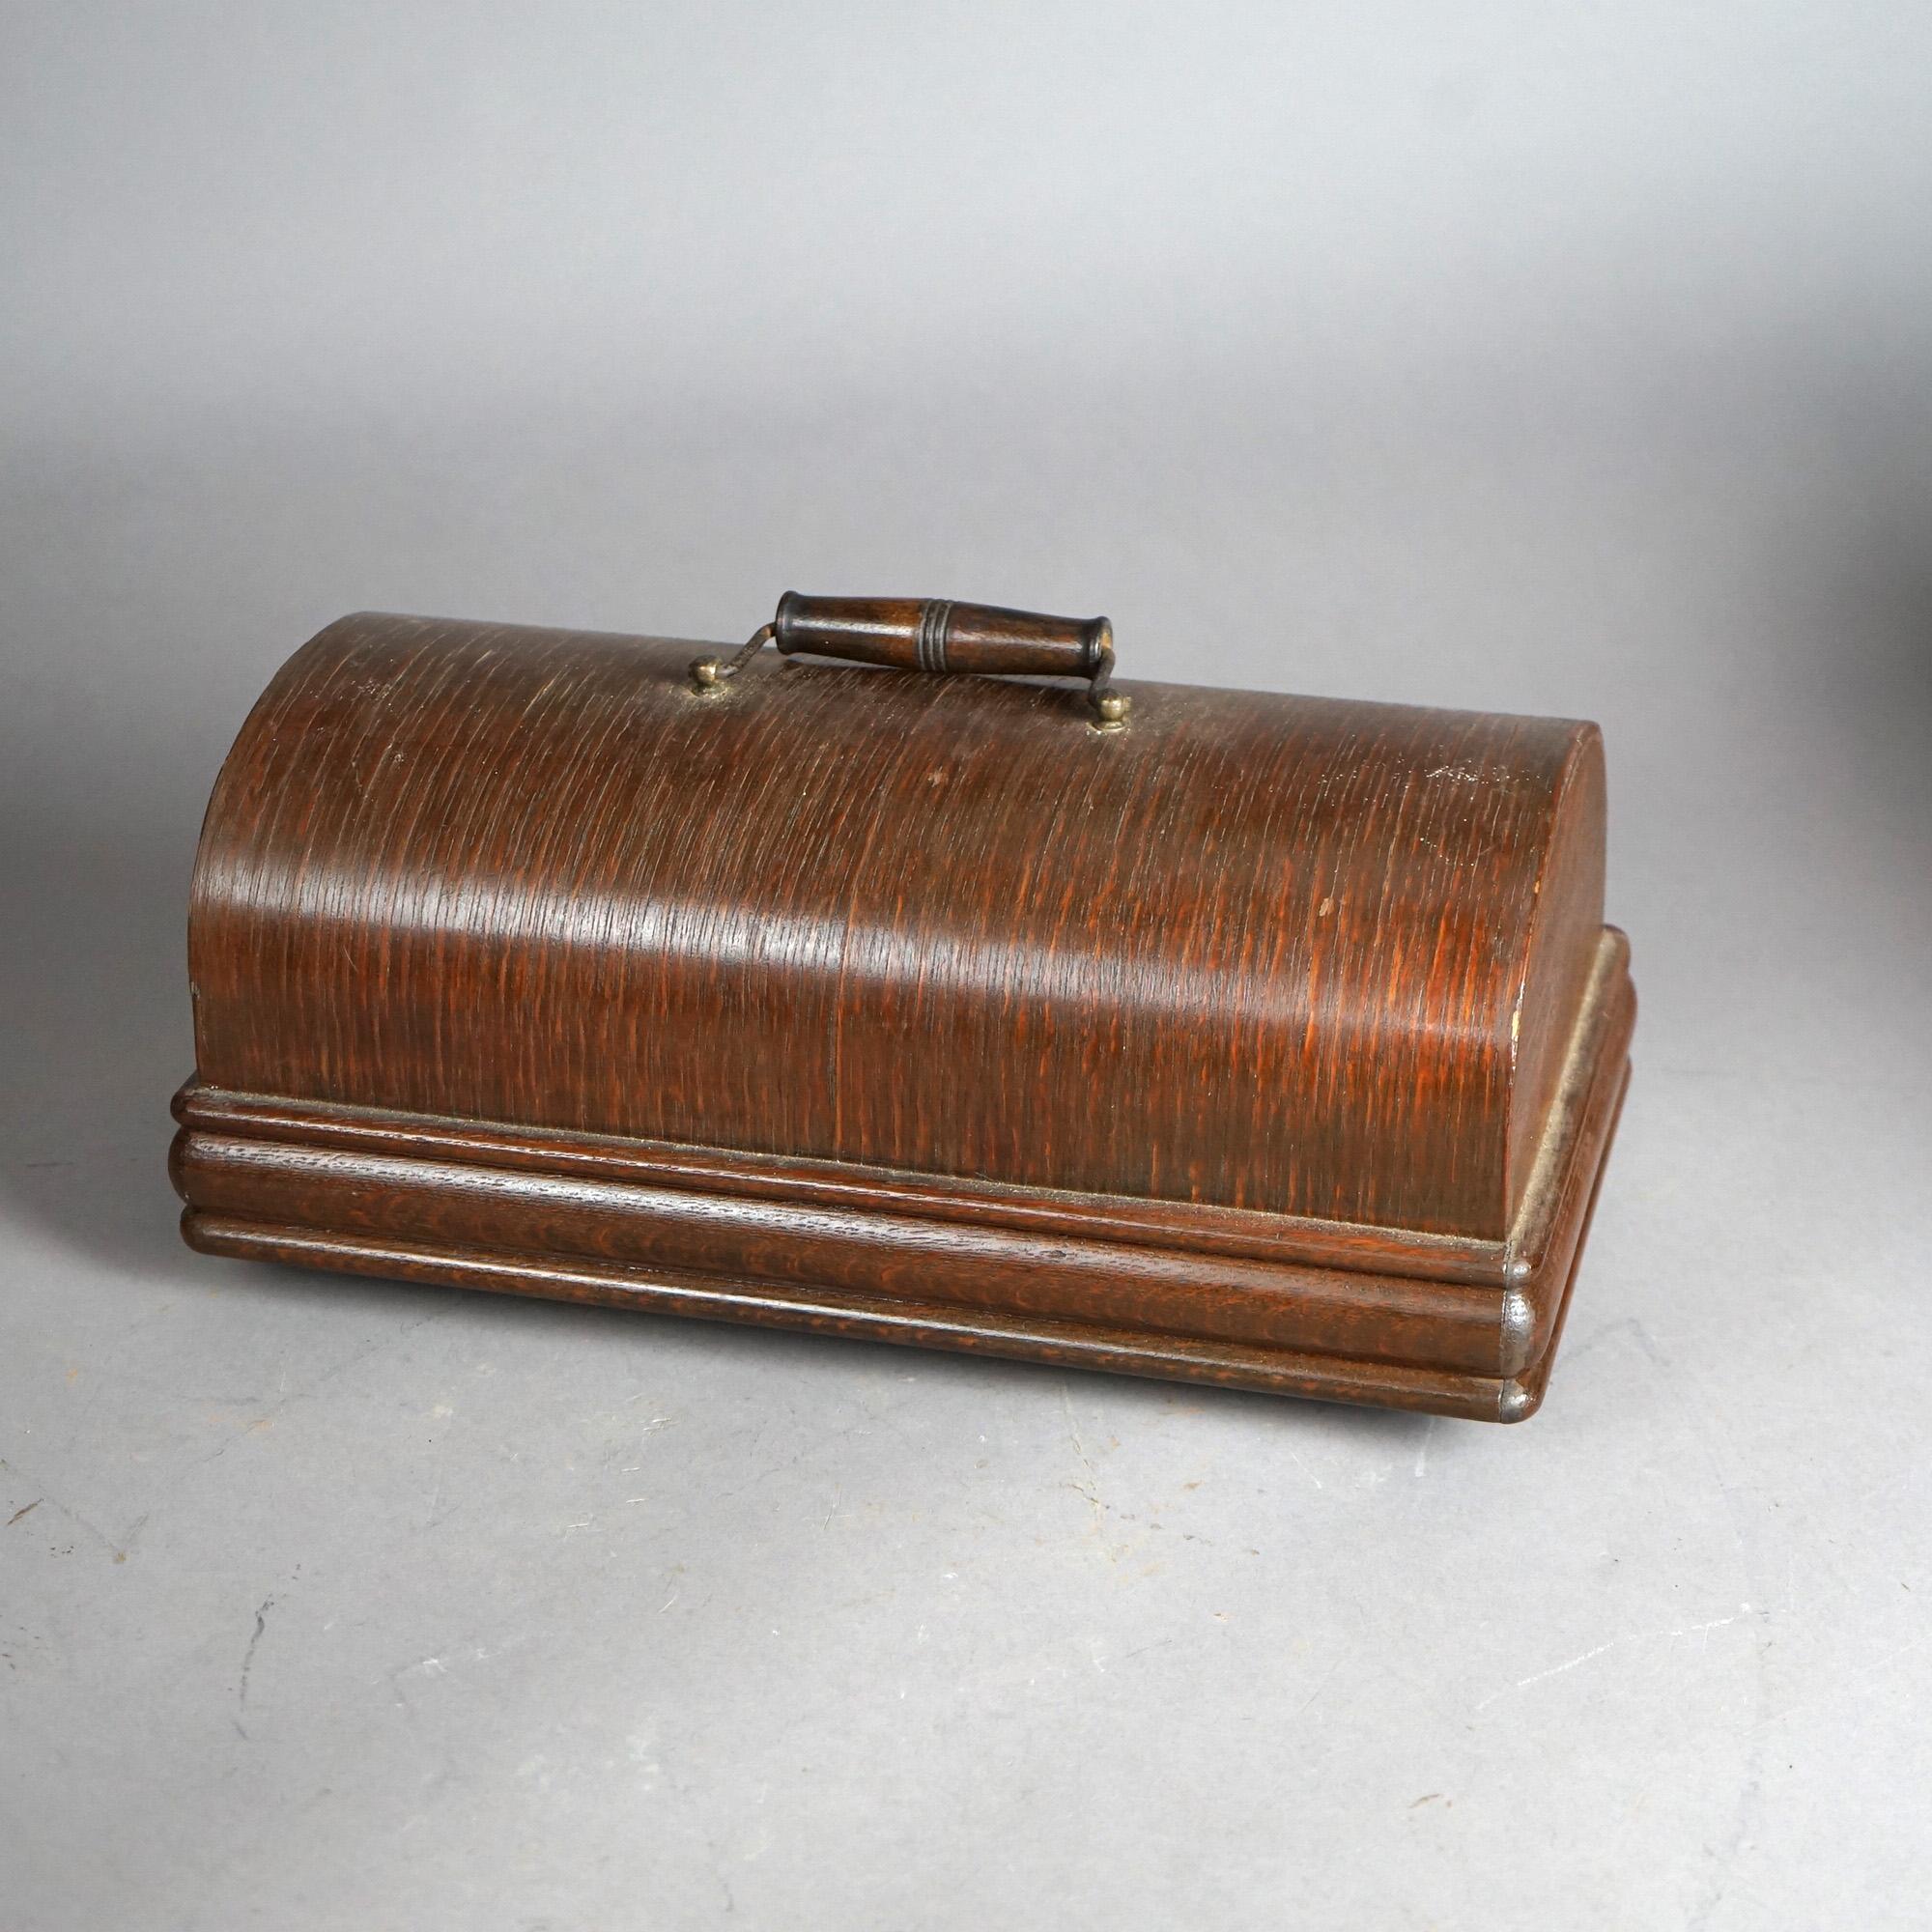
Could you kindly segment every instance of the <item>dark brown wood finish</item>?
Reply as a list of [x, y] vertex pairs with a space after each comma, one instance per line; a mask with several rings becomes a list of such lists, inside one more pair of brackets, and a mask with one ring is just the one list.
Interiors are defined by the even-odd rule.
[[[690, 643], [363, 616], [329, 627], [285, 667], [246, 724], [215, 788], [196, 870], [190, 938], [199, 1069], [182, 1097], [174, 1169], [193, 1244], [219, 1251], [1513, 1420], [1539, 1400], [1625, 1076], [1633, 1005], [1622, 938], [1602, 926], [1602, 754], [1593, 726], [1141, 684], [1125, 729], [1102, 731], [1066, 689], [753, 658], [724, 686], [693, 691]], [[990, 611], [967, 620], [1006, 650], [1093, 651], [1093, 629]], [[957, 607], [836, 605], [879, 631], [940, 637]]]

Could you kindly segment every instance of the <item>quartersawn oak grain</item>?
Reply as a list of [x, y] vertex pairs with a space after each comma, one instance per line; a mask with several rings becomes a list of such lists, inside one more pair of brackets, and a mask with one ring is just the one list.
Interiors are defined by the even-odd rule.
[[1512, 1419], [1539, 1400], [1625, 1077], [1632, 1001], [1622, 939], [1602, 925], [1604, 787], [1598, 734], [1582, 724], [1131, 683], [1129, 727], [1099, 733], [1065, 688], [757, 657], [712, 696], [691, 691], [692, 644], [386, 616], [335, 624], [291, 659], [249, 718], [214, 789], [195, 872], [189, 935], [198, 1056], [174, 1161], [196, 1246], [316, 1263]]

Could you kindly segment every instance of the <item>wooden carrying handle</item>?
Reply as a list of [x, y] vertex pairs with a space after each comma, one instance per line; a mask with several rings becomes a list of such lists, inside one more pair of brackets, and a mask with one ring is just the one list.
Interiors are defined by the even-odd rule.
[[729, 660], [701, 659], [692, 666], [693, 683], [700, 693], [715, 692], [770, 639], [781, 653], [809, 652], [913, 671], [1007, 675], [1039, 674], [1087, 677], [1095, 728], [1117, 729], [1125, 722], [1126, 697], [1108, 689], [1114, 663], [1111, 623], [1103, 616], [1084, 620], [951, 601], [811, 596], [788, 591], [781, 600], [774, 619]]
[[1048, 674], [1093, 677], [1112, 656], [1112, 629], [1106, 617], [1081, 620], [950, 601], [810, 596], [788, 591], [778, 605], [774, 639], [780, 652], [810, 651], [864, 662], [935, 673]]

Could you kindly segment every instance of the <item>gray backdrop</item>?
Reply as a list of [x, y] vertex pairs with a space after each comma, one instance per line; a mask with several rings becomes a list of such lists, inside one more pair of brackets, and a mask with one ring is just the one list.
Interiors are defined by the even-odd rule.
[[[0, 1343], [0, 1922], [13, 1928], [907, 1926], [1825, 1927], [1922, 1924], [1928, 1798], [1932, 835], [1932, 16], [1910, 5], [737, 6], [13, 5], [1, 14], [5, 951]], [[1635, 1082], [1548, 1409], [1511, 1432], [214, 1264], [180, 1247], [162, 1167], [168, 1093], [191, 1065], [181, 927], [197, 816], [229, 737], [278, 661], [326, 619], [366, 606], [738, 639], [787, 586], [945, 594], [1114, 616], [1128, 673], [1600, 718], [1612, 772], [1611, 915], [1633, 932], [1642, 1007]]]

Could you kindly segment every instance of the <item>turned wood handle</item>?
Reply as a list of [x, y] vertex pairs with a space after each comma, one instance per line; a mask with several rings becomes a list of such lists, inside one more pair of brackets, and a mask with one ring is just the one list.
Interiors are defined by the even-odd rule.
[[1112, 631], [1105, 616], [1085, 620], [942, 600], [807, 596], [790, 591], [778, 604], [773, 639], [781, 653], [808, 651], [862, 662], [933, 673], [1048, 674], [1094, 678], [1112, 665]]
[[1087, 677], [1094, 729], [1118, 732], [1127, 720], [1128, 699], [1109, 687], [1114, 662], [1112, 631], [1108, 618], [1077, 619], [944, 600], [824, 597], [786, 592], [774, 617], [730, 657], [705, 656], [690, 666], [691, 686], [701, 696], [715, 696], [771, 640], [781, 653], [809, 652], [913, 671], [1002, 675], [1040, 674]]

